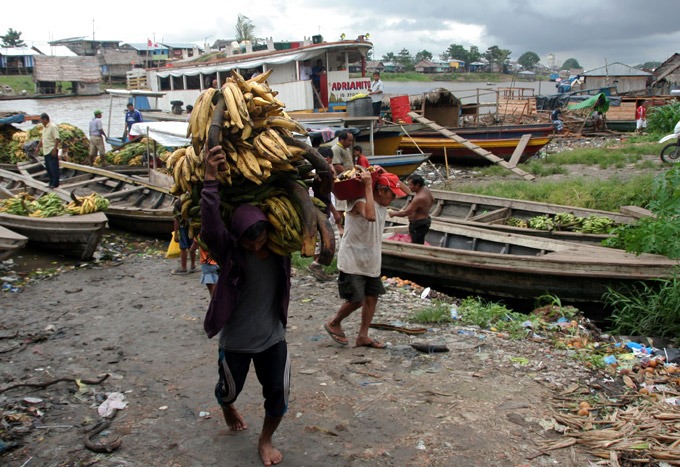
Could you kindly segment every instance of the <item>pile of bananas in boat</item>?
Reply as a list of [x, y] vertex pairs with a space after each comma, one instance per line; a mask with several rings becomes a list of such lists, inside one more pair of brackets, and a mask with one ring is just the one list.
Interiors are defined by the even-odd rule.
[[38, 217], [45, 218], [59, 216], [67, 214], [78, 215], [87, 214], [99, 211], [105, 211], [108, 207], [109, 201], [95, 193], [86, 197], [78, 198], [80, 204], [77, 208], [73, 207], [75, 201], [67, 205], [56, 193], [48, 193], [36, 199], [30, 194], [24, 192], [7, 199], [0, 200], [0, 212], [21, 216]]
[[612, 229], [619, 225], [609, 217], [592, 215], [587, 217], [576, 216], [572, 213], [562, 212], [552, 216], [548, 215], [535, 216], [528, 219], [524, 219], [512, 217], [506, 220], [505, 224], [510, 226], [552, 231], [570, 231], [583, 233], [600, 234], [606, 234], [610, 233]]
[[315, 205], [322, 209], [323, 204], [310, 198], [308, 187], [313, 170], [318, 178], [321, 194], [328, 195], [332, 189], [333, 177], [331, 167], [315, 149], [294, 137], [294, 133], [305, 135], [306, 129], [286, 114], [284, 103], [276, 98], [277, 92], [271, 89], [266, 81], [272, 70], [247, 80], [234, 70], [221, 89], [207, 89], [197, 98], [189, 123], [187, 136], [191, 138], [191, 145], [177, 150], [163, 159], [175, 180], [170, 192], [182, 202], [181, 216], [190, 221], [190, 236], [195, 235], [200, 229], [200, 194], [203, 185], [205, 170], [204, 162], [206, 149], [221, 145], [227, 160], [226, 170], [219, 172], [217, 176], [220, 188], [223, 221], [229, 226], [233, 209], [237, 204], [248, 203], [259, 206], [269, 219], [268, 247], [277, 254], [288, 255], [299, 250], [303, 256], [313, 256], [318, 232], [321, 238], [319, 263], [329, 264], [333, 257], [335, 246], [334, 234], [326, 216]]
[[102, 211], [106, 211], [110, 205], [110, 201], [96, 193], [93, 193], [87, 196], [81, 197], [76, 196], [71, 192], [72, 201], [65, 207], [67, 212], [73, 215], [82, 215]]

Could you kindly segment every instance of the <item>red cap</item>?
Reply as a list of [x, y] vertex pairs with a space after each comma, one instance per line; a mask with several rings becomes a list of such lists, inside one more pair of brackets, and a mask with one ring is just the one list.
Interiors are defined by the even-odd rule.
[[376, 183], [380, 185], [386, 186], [398, 197], [402, 197], [407, 196], [405, 192], [401, 190], [400, 185], [400, 181], [397, 175], [387, 172], [386, 172], [377, 177]]

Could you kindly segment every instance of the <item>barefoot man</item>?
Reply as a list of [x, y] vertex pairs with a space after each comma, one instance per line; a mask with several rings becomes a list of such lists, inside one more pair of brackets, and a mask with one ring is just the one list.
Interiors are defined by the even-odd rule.
[[426, 186], [422, 176], [413, 174], [407, 178], [409, 189], [415, 194], [412, 200], [405, 209], [398, 211], [389, 210], [389, 217], [407, 217], [409, 220], [409, 233], [414, 244], [424, 244], [426, 234], [429, 230], [431, 223], [431, 219], [429, 213], [434, 201], [434, 199], [430, 191]]
[[206, 161], [204, 183], [201, 202], [202, 239], [221, 269], [204, 322], [204, 327], [210, 339], [219, 333], [218, 383], [215, 388], [215, 394], [227, 424], [231, 430], [240, 431], [248, 428], [247, 422], [233, 405], [243, 388], [251, 361], [263, 390], [265, 416], [258, 442], [258, 451], [264, 466], [279, 464], [284, 456], [272, 445], [272, 437], [287, 410], [290, 385], [290, 362], [285, 335], [289, 303], [291, 262], [289, 257], [279, 256], [266, 247], [268, 223], [265, 214], [257, 207], [247, 204], [239, 205], [234, 209], [229, 228], [222, 222], [219, 185], [216, 179], [218, 171], [226, 169], [226, 159], [221, 147], [217, 146], [209, 151]]

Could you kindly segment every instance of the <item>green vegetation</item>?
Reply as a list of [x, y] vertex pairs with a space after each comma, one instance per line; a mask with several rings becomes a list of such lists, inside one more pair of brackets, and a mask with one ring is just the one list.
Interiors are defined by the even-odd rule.
[[577, 179], [553, 182], [542, 180], [530, 184], [518, 180], [496, 183], [486, 186], [461, 186], [458, 191], [485, 195], [519, 199], [611, 211], [617, 211], [621, 205], [632, 205], [645, 206], [651, 199], [649, 188], [653, 180], [653, 175], [641, 175], [625, 180], [615, 178], [605, 181]]
[[33, 81], [32, 76], [28, 75], [14, 75], [8, 76], [2, 75], [0, 78], [0, 85], [2, 86], [7, 85], [11, 86], [16, 93], [20, 93], [22, 90], [26, 90], [29, 94], [33, 94], [35, 90], [35, 84]]
[[654, 107], [649, 110], [647, 120], [648, 126], [647, 131], [654, 134], [669, 134], [673, 132], [675, 126], [680, 119], [680, 102], [676, 101], [668, 105], [658, 107]]
[[513, 311], [500, 303], [487, 301], [478, 297], [469, 297], [464, 299], [458, 309], [460, 318], [463, 323], [474, 324], [479, 326], [484, 329], [493, 329], [506, 333], [512, 338], [521, 338], [525, 337], [528, 331], [524, 324], [529, 321], [533, 329], [537, 327], [541, 324], [541, 319], [535, 315], [527, 315]]
[[423, 324], [437, 324], [453, 322], [450, 315], [450, 307], [451, 305], [441, 301], [433, 300], [431, 305], [415, 313], [411, 319], [412, 322]]
[[608, 240], [606, 245], [624, 249], [635, 254], [648, 253], [661, 254], [675, 259], [680, 258], [680, 164], [655, 178], [649, 202], [645, 204], [655, 217], [643, 218], [634, 224], [620, 227], [612, 232], [617, 236]]
[[612, 331], [617, 334], [627, 335], [660, 336], [677, 337], [680, 333], [680, 281], [677, 274], [671, 279], [660, 279], [651, 285], [644, 284], [619, 290], [610, 290], [605, 296], [606, 303], [614, 309], [610, 319], [613, 326]]
[[[313, 260], [312, 258], [306, 257], [302, 257], [300, 253], [298, 251], [292, 255], [291, 260], [292, 267], [299, 270], [306, 270]], [[337, 263], [337, 259], [338, 258], [334, 257], [332, 263], [328, 266], [324, 267], [325, 272], [329, 274], [338, 274]]]

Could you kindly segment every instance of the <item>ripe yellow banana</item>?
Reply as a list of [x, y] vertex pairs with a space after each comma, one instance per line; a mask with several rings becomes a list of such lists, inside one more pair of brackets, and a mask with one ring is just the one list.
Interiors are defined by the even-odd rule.
[[237, 125], [238, 129], [243, 129], [243, 124], [237, 104], [234, 96], [230, 87], [226, 86], [222, 89], [222, 93], [225, 99], [226, 107], [233, 125]]
[[278, 127], [287, 129], [287, 130], [305, 135], [307, 134], [307, 130], [295, 120], [289, 118], [276, 116], [269, 116], [266, 121], [267, 127]]

